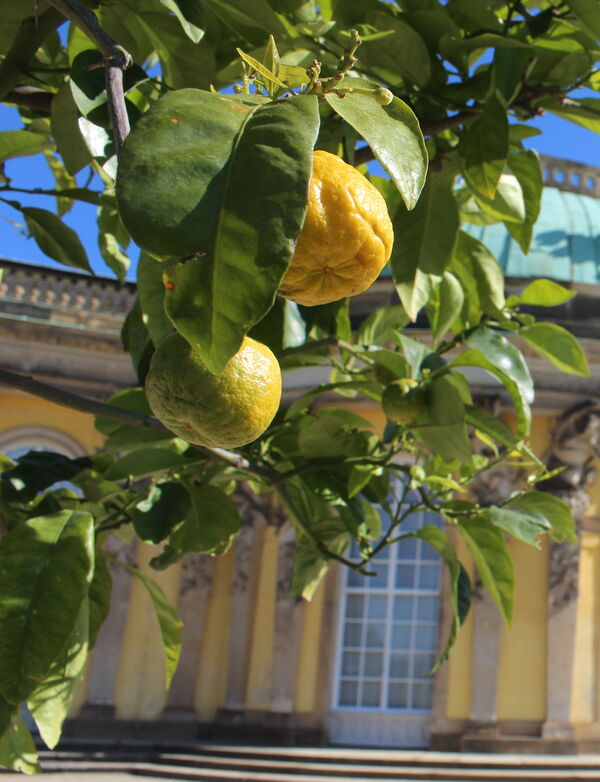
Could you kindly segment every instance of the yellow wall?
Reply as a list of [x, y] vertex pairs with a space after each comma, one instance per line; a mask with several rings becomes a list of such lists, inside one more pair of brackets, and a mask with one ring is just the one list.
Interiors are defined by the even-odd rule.
[[598, 625], [600, 605], [600, 597], [598, 593], [600, 586], [600, 536], [596, 533], [582, 533], [581, 544], [578, 604], [575, 638], [575, 662], [573, 669], [571, 720], [575, 722], [594, 722], [598, 717], [597, 667], [598, 663]]
[[[471, 669], [473, 657], [473, 623], [472, 612], [471, 610], [460, 630], [448, 662], [446, 706], [446, 715], [448, 719], [469, 719], [471, 712], [472, 684]], [[474, 569], [472, 561], [462, 538], [458, 538], [456, 543], [458, 557], [467, 571], [472, 581], [474, 576]]]
[[0, 407], [1, 413], [0, 432], [19, 427], [48, 427], [61, 431], [76, 441], [87, 452], [92, 452], [101, 446], [103, 438], [95, 429], [93, 416], [51, 403], [35, 397], [11, 392], [1, 391], [0, 396]]

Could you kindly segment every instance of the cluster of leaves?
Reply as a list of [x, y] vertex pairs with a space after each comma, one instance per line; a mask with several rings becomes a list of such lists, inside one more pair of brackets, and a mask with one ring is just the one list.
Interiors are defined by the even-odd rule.
[[[190, 552], [223, 553], [241, 526], [234, 490], [242, 480], [257, 494], [274, 492], [298, 531], [293, 593], [309, 597], [333, 561], [367, 573], [379, 549], [404, 537], [419, 536], [435, 548], [448, 568], [454, 617], [444, 660], [468, 605], [468, 579], [454, 551], [454, 532], [463, 536], [481, 579], [506, 619], [510, 619], [514, 578], [506, 535], [535, 546], [544, 532], [557, 540], [575, 540], [571, 514], [561, 501], [534, 488], [548, 473], [526, 444], [531, 420], [533, 380], [513, 335], [565, 372], [587, 374], [586, 358], [573, 336], [555, 324], [537, 323], [522, 307], [560, 305], [572, 295], [550, 280], [533, 282], [519, 295], [505, 299], [503, 273], [495, 257], [460, 224], [504, 223], [512, 238], [528, 251], [544, 185], [538, 156], [523, 146], [530, 118], [547, 109], [597, 132], [600, 128], [600, 100], [569, 97], [580, 85], [596, 89], [600, 12], [594, 0], [518, 2], [499, 0], [185, 0], [104, 0], [94, 10], [103, 28], [131, 53], [136, 66], [125, 72], [126, 105], [133, 131], [117, 164], [111, 136], [102, 60], [76, 25], [58, 33], [64, 18], [52, 7], [42, 7], [36, 20], [28, 20], [29, 5], [1, 0], [0, 94], [21, 113], [23, 130], [0, 132], [1, 160], [42, 153], [56, 178], [56, 189], [40, 191], [56, 199], [56, 212], [15, 201], [28, 192], [3, 175], [2, 200], [21, 213], [31, 235], [51, 259], [90, 272], [84, 244], [63, 219], [77, 200], [97, 207], [99, 247], [108, 266], [123, 280], [132, 237], [144, 248], [137, 263], [138, 294], [122, 333], [141, 384], [108, 400], [114, 407], [149, 416], [142, 386], [153, 351], [175, 327], [200, 349], [214, 372], [224, 366], [246, 332], [275, 350], [284, 371], [316, 366], [324, 381], [282, 409], [264, 436], [235, 454], [198, 448], [159, 429], [98, 417], [96, 425], [106, 438], [104, 451], [81, 460], [31, 452], [5, 468], [0, 484], [3, 535], [0, 541], [0, 764], [26, 771], [35, 770], [35, 750], [18, 710], [26, 702], [47, 745], [55, 746], [68, 706], [108, 607], [110, 580], [103, 543], [111, 531], [163, 546], [153, 566], [163, 568]], [[396, 234], [390, 270], [400, 303], [375, 311], [352, 329], [348, 300], [308, 309], [275, 297], [303, 217], [314, 146], [342, 155], [367, 174], [366, 161], [376, 158], [388, 176], [369, 176], [387, 201]], [[389, 424], [381, 436], [351, 408], [357, 400], [377, 407], [388, 384], [408, 377], [422, 390], [427, 405], [410, 425]], [[500, 463], [530, 473], [513, 495], [497, 506], [483, 507], [468, 499], [468, 482]], [[156, 605], [169, 683], [181, 644], [179, 623], [157, 584], [131, 567]], [[471, 390], [473, 370], [493, 376], [515, 407], [514, 430], [478, 406]], [[189, 94], [194, 87], [188, 118], [195, 146], [184, 156], [163, 131], [151, 135], [157, 119], [181, 110]], [[402, 522], [422, 510], [436, 510], [452, 531], [431, 526], [405, 533]], [[136, 185], [135, 160], [159, 159], [153, 190]], [[146, 227], [174, 208], [186, 216], [172, 236]], [[426, 341], [410, 336], [409, 326], [424, 309], [431, 330]], [[193, 192], [185, 191], [191, 167], [196, 173]], [[351, 540], [357, 543], [359, 558], [346, 557]], [[167, 269], [152, 256], [168, 257]]]

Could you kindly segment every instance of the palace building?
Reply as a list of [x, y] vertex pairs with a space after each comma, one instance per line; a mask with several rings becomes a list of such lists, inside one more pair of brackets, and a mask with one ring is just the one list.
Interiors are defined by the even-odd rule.
[[[263, 743], [370, 746], [475, 751], [574, 753], [600, 750], [600, 484], [593, 469], [600, 452], [600, 170], [545, 158], [546, 187], [530, 253], [526, 257], [502, 226], [469, 227], [494, 253], [504, 267], [508, 291], [520, 291], [532, 278], [549, 277], [579, 292], [569, 303], [537, 315], [565, 326], [581, 339], [592, 369], [588, 379], [562, 374], [533, 353], [526, 353], [536, 385], [532, 444], [539, 457], [565, 469], [544, 487], [569, 502], [578, 523], [579, 545], [544, 543], [541, 551], [511, 541], [516, 569], [516, 601], [512, 626], [505, 626], [487, 593], [478, 590], [449, 662], [432, 677], [427, 674], [445, 639], [449, 620], [444, 573], [436, 555], [415, 539], [393, 544], [376, 559], [376, 576], [371, 578], [334, 566], [310, 603], [289, 598], [294, 536], [289, 521], [270, 498], [238, 494], [244, 525], [228, 554], [218, 558], [196, 555], [164, 572], [152, 572], [185, 622], [182, 658], [168, 694], [164, 689], [163, 657], [153, 609], [140, 585], [121, 568], [115, 568], [111, 614], [102, 629], [65, 733], [78, 737], [118, 736], [229, 740]], [[135, 298], [135, 285], [7, 260], [0, 262], [0, 366], [98, 400], [137, 382], [121, 343], [120, 328]], [[76, 457], [103, 445], [91, 416], [0, 386], [0, 449], [12, 457], [42, 447]], [[487, 473], [472, 489], [483, 504], [504, 498], [511, 490], [516, 477], [506, 468]], [[115, 536], [109, 543], [112, 552], [146, 570], [157, 548]], [[474, 379], [479, 402], [510, 421], [510, 403], [484, 373]], [[353, 316], [357, 319], [394, 298], [391, 281], [383, 277], [357, 301]], [[317, 369], [299, 369], [284, 377], [288, 400], [319, 379]], [[381, 411], [362, 402], [358, 412], [379, 427], [385, 425]], [[413, 523], [440, 523], [433, 513]]]

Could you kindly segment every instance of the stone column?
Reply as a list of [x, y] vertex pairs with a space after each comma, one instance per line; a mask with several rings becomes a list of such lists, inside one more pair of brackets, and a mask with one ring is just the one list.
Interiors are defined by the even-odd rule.
[[169, 691], [165, 717], [195, 721], [196, 717], [194, 706], [197, 673], [206, 612], [211, 593], [213, 568], [214, 560], [206, 555], [197, 554], [188, 556], [183, 560], [178, 607], [178, 613], [183, 622], [182, 650], [180, 660]]
[[[573, 689], [577, 650], [576, 643], [580, 565], [580, 541], [575, 545], [564, 543], [551, 543], [549, 564], [547, 713], [542, 732], [544, 738], [556, 740], [572, 740], [575, 736], [574, 727], [571, 721], [573, 702]], [[594, 462], [600, 455], [600, 405], [593, 402], [583, 402], [565, 412], [557, 421], [552, 436], [552, 444], [548, 464], [550, 471], [562, 467], [562, 471], [540, 484], [539, 488], [560, 498], [570, 507], [579, 532], [583, 527], [585, 513], [589, 506], [588, 486], [595, 478]]]
[[[114, 693], [118, 671], [121, 648], [127, 616], [131, 586], [131, 574], [118, 564], [109, 563], [109, 569], [112, 580], [112, 588], [109, 615], [101, 628], [94, 648], [92, 652], [88, 677], [87, 696], [78, 716], [80, 720], [103, 718], [112, 718], [114, 714]], [[131, 565], [136, 565], [136, 542], [126, 543], [115, 535], [110, 535], [105, 546], [107, 553]]]

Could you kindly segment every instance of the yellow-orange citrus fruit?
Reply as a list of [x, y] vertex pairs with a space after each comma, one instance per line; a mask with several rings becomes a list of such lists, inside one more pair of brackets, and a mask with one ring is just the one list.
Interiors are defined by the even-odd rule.
[[264, 432], [277, 412], [281, 396], [281, 372], [276, 358], [268, 347], [248, 337], [244, 339], [240, 348], [219, 374], [213, 374], [208, 370], [197, 350], [176, 331], [162, 343], [153, 355], [145, 383], [145, 392], [152, 411], [167, 428], [188, 442], [209, 447], [233, 448], [252, 442]]
[[280, 284], [279, 294], [303, 305], [311, 306], [330, 302], [365, 291], [375, 280], [390, 256], [393, 242], [393, 230], [384, 199], [377, 189], [359, 172], [338, 157], [325, 151], [315, 151], [313, 158], [313, 169], [309, 185], [307, 211], [292, 260]]
[[401, 425], [406, 425], [411, 423], [421, 415], [426, 410], [426, 397], [424, 389], [420, 388], [414, 380], [405, 378], [393, 382], [385, 388], [382, 397], [382, 405], [387, 418]]

